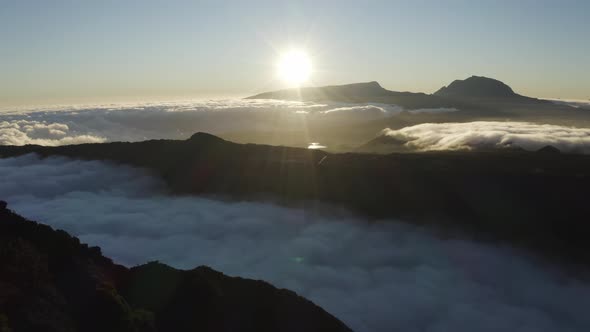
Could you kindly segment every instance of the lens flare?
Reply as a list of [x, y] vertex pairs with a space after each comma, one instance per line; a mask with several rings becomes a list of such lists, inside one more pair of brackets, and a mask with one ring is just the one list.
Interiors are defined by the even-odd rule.
[[298, 50], [292, 50], [285, 53], [280, 57], [277, 68], [277, 72], [280, 79], [289, 84], [299, 85], [307, 81], [311, 75], [312, 69], [310, 58], [304, 51]]

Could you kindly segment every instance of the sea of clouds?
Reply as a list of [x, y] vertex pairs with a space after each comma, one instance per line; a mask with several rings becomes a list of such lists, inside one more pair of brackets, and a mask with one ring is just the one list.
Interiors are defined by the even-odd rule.
[[[196, 132], [201, 131], [219, 135], [248, 132], [275, 132], [281, 128], [304, 130], [310, 121], [325, 127], [356, 124], [399, 114], [405, 110], [399, 106], [373, 103], [363, 104], [297, 102], [291, 101], [269, 100], [228, 99], [184, 102], [150, 103], [129, 105], [71, 106], [44, 108], [4, 110], [0, 112], [0, 145], [14, 145], [35, 144], [52, 146], [59, 145], [113, 141], [139, 141], [149, 139], [186, 139]], [[498, 147], [519, 147], [529, 150], [536, 150], [550, 144], [565, 152], [578, 153], [590, 153], [590, 129], [521, 122], [477, 121], [465, 123], [428, 123], [411, 126], [396, 130], [386, 129], [382, 133], [406, 142], [407, 147], [419, 150], [453, 150]], [[454, 109], [414, 109], [410, 113], [436, 113], [457, 111]]]
[[464, 123], [428, 123], [411, 126], [396, 130], [387, 128], [381, 133], [402, 141], [406, 141], [405, 145], [410, 148], [424, 151], [435, 150], [463, 150], [482, 149], [502, 147], [519, 147], [527, 150], [534, 151], [549, 145], [557, 148], [563, 152], [590, 154], [590, 128], [578, 128], [555, 125], [520, 122], [477, 121]]
[[[219, 135], [236, 131], [269, 131], [289, 125], [304, 127], [304, 120], [331, 125], [368, 121], [398, 114], [404, 110], [399, 106], [382, 104], [348, 104], [338, 103], [322, 104], [307, 102], [268, 100], [231, 99], [227, 100], [210, 100], [183, 102], [108, 105], [90, 106], [59, 106], [48, 108], [16, 109], [6, 109], [0, 112], [0, 145], [22, 145], [26, 144], [57, 145], [111, 141], [137, 141], [149, 139], [186, 139], [199, 130]], [[433, 112], [450, 112], [456, 109], [422, 109], [410, 111], [414, 113]]]
[[422, 331], [590, 331], [590, 284], [546, 263], [541, 263], [514, 249], [477, 243], [459, 238], [442, 238], [426, 229], [390, 220], [371, 224], [353, 217], [325, 215], [263, 203], [222, 201], [199, 197], [168, 196], [162, 183], [142, 170], [95, 161], [79, 161], [62, 158], [40, 159], [33, 154], [16, 158], [0, 159], [0, 198], [9, 202], [9, 207], [22, 215], [73, 233], [85, 242], [102, 247], [103, 253], [128, 266], [158, 260], [179, 268], [190, 268], [200, 265], [208, 265], [227, 274], [266, 280], [277, 286], [291, 289], [308, 298], [342, 320], [357, 332]]

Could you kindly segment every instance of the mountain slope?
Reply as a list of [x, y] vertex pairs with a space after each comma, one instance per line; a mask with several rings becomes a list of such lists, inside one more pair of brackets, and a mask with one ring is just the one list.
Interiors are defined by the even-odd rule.
[[314, 304], [290, 291], [276, 288], [265, 282], [226, 276], [207, 267], [201, 267], [188, 271], [177, 270], [159, 263], [151, 263], [130, 269], [117, 265], [103, 256], [98, 247], [89, 247], [63, 231], [56, 231], [47, 226], [26, 220], [6, 208], [6, 203], [0, 201], [0, 331], [82, 331], [87, 332], [120, 331], [141, 332], [172, 331], [337, 331], [351, 331], [344, 324]]

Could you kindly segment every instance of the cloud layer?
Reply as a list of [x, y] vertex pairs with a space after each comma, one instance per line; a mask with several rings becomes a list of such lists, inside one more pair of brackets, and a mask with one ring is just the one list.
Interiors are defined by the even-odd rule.
[[[129, 105], [113, 105], [69, 107], [58, 107], [47, 109], [11, 110], [0, 112], [0, 145], [21, 145], [28, 144], [57, 145], [109, 141], [135, 141], [164, 138], [173, 139], [186, 139], [199, 130], [220, 135], [226, 133], [250, 131], [257, 132], [284, 130], [306, 130], [308, 123], [329, 126], [367, 121], [400, 113], [404, 110], [398, 106], [379, 104], [344, 104], [340, 103], [326, 104], [272, 100], [236, 100], [229, 100], [184, 102]], [[426, 109], [411, 112], [447, 112], [447, 109]]]
[[87, 143], [97, 143], [104, 142], [105, 138], [84, 134], [80, 135], [72, 132], [67, 124], [57, 123], [48, 123], [45, 121], [37, 121], [18, 120], [14, 121], [4, 121], [0, 122], [0, 145], [19, 145], [32, 144], [52, 146], [61, 145]]
[[198, 197], [168, 197], [162, 184], [141, 170], [93, 161], [77, 161], [60, 158], [39, 159], [32, 155], [0, 160], [0, 198], [8, 201], [12, 209], [24, 215], [76, 234], [85, 242], [102, 247], [105, 254], [126, 265], [140, 264], [149, 260], [158, 260], [180, 268], [189, 268], [205, 264], [229, 274], [266, 280], [279, 287], [289, 288], [310, 299], [344, 321], [356, 331], [589, 331], [590, 317], [586, 312], [590, 304], [590, 285], [560, 272], [556, 268], [533, 261], [517, 251], [457, 239], [441, 238], [426, 230], [394, 221], [370, 224], [347, 216], [327, 216], [304, 210], [286, 208], [264, 203], [226, 202]]
[[556, 104], [566, 105], [581, 109], [590, 111], [590, 99], [586, 100], [577, 100], [557, 99], [547, 99], [550, 101]]
[[545, 125], [523, 122], [504, 122], [479, 121], [464, 123], [428, 123], [407, 127], [398, 130], [384, 129], [383, 134], [406, 142], [407, 147], [425, 151], [432, 150], [458, 150], [481, 149], [504, 147], [518, 147], [528, 150], [534, 151], [549, 145], [556, 147], [563, 152], [590, 154], [590, 129], [569, 127], [554, 125]]

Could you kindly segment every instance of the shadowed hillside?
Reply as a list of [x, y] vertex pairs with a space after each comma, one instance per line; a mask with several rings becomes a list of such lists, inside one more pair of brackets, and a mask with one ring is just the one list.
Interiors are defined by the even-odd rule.
[[99, 248], [87, 246], [65, 232], [27, 220], [7, 209], [5, 202], [0, 201], [0, 332], [39, 331], [54, 332], [61, 331], [124, 331], [137, 332], [178, 331], [351, 331], [344, 324], [314, 304], [290, 291], [276, 288], [266, 282], [230, 277], [206, 267], [201, 267], [188, 271], [182, 271], [157, 263], [150, 263], [130, 269], [117, 265], [102, 255]]

